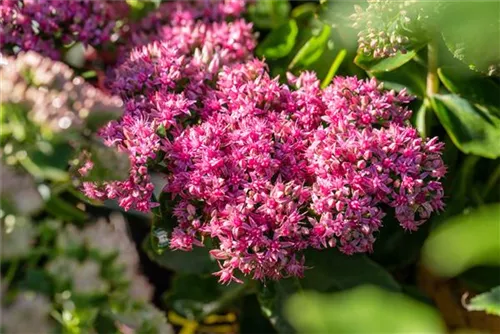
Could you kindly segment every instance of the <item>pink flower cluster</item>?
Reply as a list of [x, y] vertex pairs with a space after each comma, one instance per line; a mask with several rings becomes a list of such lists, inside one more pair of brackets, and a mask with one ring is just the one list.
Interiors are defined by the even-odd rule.
[[286, 276], [301, 276], [305, 267], [300, 251], [308, 247], [321, 248], [337, 246], [345, 254], [371, 251], [375, 235], [381, 226], [385, 207], [393, 207], [397, 218], [404, 229], [414, 230], [429, 217], [431, 212], [442, 209], [442, 187], [438, 180], [446, 173], [440, 153], [443, 146], [437, 139], [423, 140], [407, 122], [411, 112], [403, 106], [411, 100], [404, 91], [398, 93], [383, 91], [375, 80], [366, 81], [339, 77], [325, 90], [321, 90], [314, 74], [305, 72], [299, 78], [289, 77], [294, 90], [270, 78], [262, 62], [254, 60], [242, 65], [227, 67], [220, 73], [216, 90], [204, 101], [207, 117], [199, 124], [187, 128], [166, 149], [167, 163], [170, 167], [169, 182], [165, 190], [178, 200], [173, 213], [179, 223], [172, 235], [171, 248], [189, 250], [195, 245], [200, 246], [204, 235], [217, 241], [217, 247], [210, 252], [219, 261], [221, 269], [217, 274], [222, 282], [239, 281], [234, 270], [257, 279], [276, 279]]
[[[403, 229], [414, 230], [434, 212], [443, 208], [443, 190], [439, 180], [447, 172], [439, 155], [444, 145], [436, 139], [422, 139], [409, 123], [410, 112], [405, 106], [411, 99], [405, 92], [386, 91], [374, 80], [337, 77], [327, 89], [320, 89], [319, 81], [313, 73], [305, 72], [298, 77], [289, 76], [288, 85], [270, 77], [264, 63], [251, 57], [255, 43], [250, 26], [238, 18], [239, 1], [214, 3], [202, 10], [191, 3], [168, 3], [168, 24], [163, 23], [163, 16], [148, 17], [139, 30], [132, 29], [132, 40], [139, 44], [124, 57], [110, 79], [110, 89], [124, 100], [127, 109], [122, 119], [106, 126], [101, 133], [107, 144], [129, 153], [132, 164], [129, 180], [99, 184], [85, 183], [85, 190], [89, 197], [118, 199], [122, 208], [147, 211], [156, 205], [150, 171], [164, 172], [167, 182], [164, 190], [173, 202], [172, 212], [177, 221], [171, 240], [172, 249], [190, 250], [195, 246], [203, 246], [203, 239], [210, 236], [215, 247], [209, 252], [219, 262], [220, 270], [216, 273], [221, 282], [240, 281], [239, 273], [261, 280], [303, 275], [305, 260], [300, 251], [308, 248], [337, 247], [346, 254], [370, 251], [386, 211], [392, 207]], [[161, 32], [152, 38], [147, 28]], [[233, 21], [222, 20], [229, 16]]]
[[76, 42], [97, 46], [109, 40], [115, 25], [115, 20], [111, 19], [116, 15], [115, 5], [108, 1], [84, 0], [3, 0], [0, 5], [0, 43], [2, 51], [10, 53], [22, 50], [31, 50], [53, 59], [60, 59], [60, 47]]
[[139, 44], [125, 55], [110, 78], [109, 83], [112, 92], [122, 97], [125, 103], [125, 116], [120, 120], [109, 124], [100, 132], [106, 144], [128, 152], [133, 166], [128, 180], [111, 182], [100, 185], [89, 183], [84, 183], [84, 190], [89, 197], [100, 199], [118, 199], [121, 206], [128, 210], [132, 209], [148, 211], [157, 204], [151, 199], [154, 187], [148, 173], [148, 167], [157, 167], [161, 169], [160, 163], [171, 138], [179, 136], [185, 124], [196, 121], [198, 115], [205, 110], [199, 107], [200, 101], [212, 88], [217, 74], [223, 66], [246, 61], [250, 57], [255, 46], [251, 25], [241, 20], [229, 22], [203, 20], [203, 8], [211, 11], [218, 10], [220, 15], [211, 14], [214, 19], [239, 14], [245, 2], [232, 0], [223, 2], [169, 2], [161, 6], [159, 12], [168, 16], [167, 23], [159, 28], [161, 34], [151, 37], [147, 28], [152, 20], [156, 25], [163, 20], [146, 17], [144, 22], [138, 24], [143, 30], [136, 28], [130, 38]]

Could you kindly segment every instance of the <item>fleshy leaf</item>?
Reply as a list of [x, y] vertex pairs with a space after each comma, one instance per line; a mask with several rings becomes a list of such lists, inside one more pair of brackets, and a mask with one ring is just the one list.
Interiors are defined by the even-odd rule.
[[500, 286], [498, 286], [488, 292], [483, 293], [472, 298], [471, 298], [469, 303], [465, 305], [466, 309], [470, 311], [485, 311], [486, 313], [500, 316]]
[[312, 269], [305, 270], [304, 277], [300, 282], [304, 289], [312, 289], [320, 291], [334, 291], [352, 288], [359, 285], [368, 284], [373, 284], [387, 289], [396, 291], [400, 290], [399, 285], [385, 269], [364, 255], [358, 254], [349, 256], [341, 253], [335, 249], [321, 250], [323, 251], [313, 250], [305, 251], [306, 265]]
[[218, 269], [216, 262], [210, 258], [207, 248], [195, 247], [191, 252], [176, 250], [178, 251], [172, 251], [168, 249], [159, 254], [152, 248], [151, 241], [148, 236], [143, 243], [143, 248], [150, 259], [161, 266], [177, 272], [189, 274], [205, 274], [214, 272]]
[[500, 265], [500, 241], [498, 237], [500, 234], [500, 226], [498, 223], [498, 217], [500, 217], [500, 204], [496, 203], [483, 206], [464, 214], [460, 214], [452, 217], [443, 222], [434, 230], [431, 233], [423, 247], [422, 256], [422, 261], [424, 265], [434, 273], [443, 277], [453, 277], [472, 267], [482, 265]]
[[500, 3], [496, 1], [454, 1], [449, 2], [442, 14], [440, 25], [442, 35], [446, 45], [455, 58], [459, 59], [471, 69], [485, 73], [499, 75], [500, 55], [499, 51], [500, 45]]
[[390, 292], [370, 286], [363, 286], [355, 289], [338, 293], [331, 295], [314, 292], [307, 292], [295, 295], [289, 300], [286, 306], [286, 317], [300, 333], [404, 333], [445, 333], [445, 327], [436, 311], [424, 304], [398, 293]]
[[499, 105], [500, 99], [500, 86], [490, 78], [483, 76], [471, 71], [468, 73], [463, 73], [460, 69], [451, 67], [442, 67], [438, 69], [438, 74], [441, 81], [449, 91], [460, 96], [461, 97], [470, 101], [487, 107], [490, 109], [495, 111], [496, 115], [500, 116], [500, 109]]
[[408, 62], [414, 58], [418, 50], [419, 49], [414, 49], [416, 50], [411, 50], [404, 54], [399, 52], [395, 55], [391, 57], [385, 58], [374, 58], [360, 53], [355, 57], [354, 61], [356, 65], [369, 72], [375, 73], [376, 72], [386, 72], [394, 70]]
[[276, 0], [268, 0], [264, 1], [256, 1], [249, 4], [248, 8], [248, 12], [249, 18], [254, 24], [257, 28], [264, 29], [271, 29], [281, 25], [287, 21], [290, 10], [290, 4], [288, 1]]
[[298, 28], [297, 24], [295, 20], [289, 20], [288, 22], [271, 31], [262, 42], [258, 47], [256, 51], [259, 56], [263, 56], [270, 59], [276, 59], [284, 57], [288, 55], [292, 50], [295, 44], [298, 32]]
[[320, 58], [326, 46], [330, 36], [331, 29], [328, 25], [323, 25], [321, 32], [316, 36], [312, 36], [300, 49], [295, 56], [289, 65], [289, 69], [299, 66], [307, 67], [316, 61]]
[[500, 119], [472, 105], [466, 100], [454, 94], [440, 95], [435, 94], [431, 99], [433, 107], [441, 123], [457, 147], [465, 153], [473, 154], [492, 159], [500, 157]]

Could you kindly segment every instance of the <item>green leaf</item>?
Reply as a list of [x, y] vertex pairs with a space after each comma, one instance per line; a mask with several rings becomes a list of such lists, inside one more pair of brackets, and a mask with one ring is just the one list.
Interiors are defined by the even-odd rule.
[[275, 28], [283, 24], [287, 21], [291, 6], [288, 1], [278, 0], [266, 0], [264, 1], [256, 1], [248, 5], [248, 15], [250, 20], [254, 23], [255, 27], [262, 29], [270, 29]]
[[336, 249], [333, 248], [325, 250], [309, 250], [305, 252], [306, 266], [311, 267], [311, 269], [305, 271], [304, 278], [299, 281], [304, 289], [311, 289], [321, 291], [334, 291], [347, 289], [364, 284], [373, 284], [391, 290], [397, 291], [401, 289], [398, 284], [387, 271], [376, 263], [365, 256], [360, 254], [352, 255], [346, 255], [341, 253]]
[[275, 29], [273, 29], [259, 45], [256, 51], [257, 55], [265, 57], [271, 59], [276, 59], [281, 58], [286, 56], [290, 53], [293, 48], [295, 44], [298, 32], [298, 27], [296, 21], [293, 19]]
[[445, 333], [446, 329], [437, 312], [429, 306], [398, 293], [394, 293], [370, 286], [365, 286], [331, 295], [314, 292], [307, 292], [293, 296], [286, 305], [286, 317], [300, 333], [317, 334], [332, 333]]
[[[471, 194], [470, 190], [474, 184], [474, 178], [480, 158], [480, 157], [473, 155], [469, 155], [461, 162], [460, 166], [451, 172], [455, 173], [452, 180], [453, 181], [450, 185], [447, 180], [445, 184], [454, 196], [447, 202], [447, 206], [445, 211], [441, 216], [447, 218], [462, 213], [467, 208], [471, 206]], [[446, 163], [450, 160], [443, 154], [444, 162]]]
[[469, 304], [464, 305], [468, 311], [484, 311], [489, 314], [500, 316], [500, 286], [498, 286], [491, 290], [491, 291], [480, 294], [474, 297], [470, 300]]
[[443, 222], [434, 230], [431, 233], [423, 247], [422, 256], [422, 261], [425, 266], [434, 273], [443, 277], [453, 277], [475, 266], [484, 265], [500, 265], [500, 240], [498, 237], [500, 234], [500, 225], [497, 218], [500, 217], [500, 203], [496, 203], [483, 206], [469, 212], [452, 217]]
[[85, 79], [91, 79], [97, 77], [97, 72], [93, 70], [88, 70], [90, 71], [86, 71], [81, 74], [81, 78], [82, 77]]
[[497, 76], [500, 64], [500, 22], [500, 2], [496, 1], [449, 1], [443, 12], [440, 21], [441, 32], [446, 45], [455, 58], [459, 59], [471, 69], [487, 73], [492, 73], [490, 66], [496, 67], [496, 74]]
[[474, 107], [466, 100], [454, 94], [442, 95], [435, 94], [431, 99], [433, 107], [441, 123], [456, 146], [464, 153], [473, 154], [492, 159], [500, 157], [500, 120], [484, 111]]
[[412, 95], [418, 96], [420, 99], [426, 96], [426, 69], [414, 61], [410, 61], [394, 70], [389, 72], [374, 72], [373, 76], [384, 83], [384, 87], [388, 89], [393, 89], [398, 92], [404, 88]]
[[153, 250], [150, 238], [146, 237], [143, 243], [143, 248], [150, 259], [161, 266], [177, 272], [189, 274], [205, 274], [217, 271], [218, 266], [215, 261], [211, 259], [207, 248], [196, 247], [190, 252], [178, 250], [176, 251], [172, 251], [168, 249], [159, 254]]
[[302, 67], [306, 67], [317, 61], [321, 56], [323, 52], [326, 47], [330, 37], [331, 28], [327, 25], [323, 25], [321, 32], [317, 36], [313, 36], [302, 46], [293, 59], [289, 66], [289, 70], [297, 66]]
[[422, 138], [425, 138], [429, 136], [427, 135], [429, 126], [428, 127], [427, 122], [428, 114], [433, 110], [427, 106], [427, 103], [422, 103], [422, 104], [415, 114], [415, 126], [419, 133]]
[[290, 278], [277, 281], [266, 282], [266, 284], [262, 286], [257, 295], [263, 314], [267, 317], [278, 333], [295, 333], [295, 330], [291, 326], [287, 319], [284, 316], [284, 306], [290, 296], [295, 293], [301, 291], [301, 287], [297, 279], [293, 278]]
[[39, 142], [36, 146], [31, 148], [27, 151], [27, 155], [25, 159], [21, 159], [20, 162], [26, 170], [36, 178], [41, 179], [47, 179], [57, 181], [65, 181], [69, 179], [68, 168], [68, 163], [74, 152], [73, 148], [66, 142]]
[[81, 42], [77, 42], [72, 45], [66, 52], [64, 56], [64, 62], [75, 68], [82, 68], [84, 65], [86, 60], [85, 57], [85, 48], [84, 46]]
[[229, 287], [219, 284], [216, 277], [212, 276], [208, 276], [204, 277], [196, 275], [177, 274], [172, 281], [172, 287], [163, 297], [165, 304], [179, 314], [191, 320], [201, 320], [212, 313], [207, 311], [218, 299], [223, 298], [224, 293], [228, 293], [236, 287], [234, 284]]
[[403, 65], [411, 60], [416, 56], [418, 49], [407, 51], [406, 55], [399, 52], [394, 56], [386, 58], [373, 58], [370, 56], [360, 53], [355, 57], [354, 61], [356, 65], [367, 71], [372, 73], [379, 72], [385, 72], [392, 71]]
[[295, 19], [298, 21], [305, 21], [309, 20], [313, 18], [317, 10], [317, 4], [313, 3], [304, 3], [294, 8], [291, 13], [291, 18]]
[[129, 15], [132, 19], [136, 21], [145, 16], [151, 11], [159, 7], [161, 0], [126, 0], [126, 1], [130, 8], [131, 9]]
[[493, 110], [498, 115], [500, 115], [500, 109], [499, 104], [500, 100], [500, 86], [490, 78], [482, 76], [470, 71], [464, 74], [460, 69], [451, 67], [442, 67], [438, 69], [438, 74], [441, 81], [449, 91], [463, 98], [475, 103], [485, 106]]

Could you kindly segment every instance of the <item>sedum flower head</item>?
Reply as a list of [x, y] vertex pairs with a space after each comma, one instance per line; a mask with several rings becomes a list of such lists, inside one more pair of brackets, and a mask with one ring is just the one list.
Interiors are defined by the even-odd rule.
[[76, 76], [72, 70], [66, 65], [42, 56], [37, 53], [31, 51], [26, 53], [22, 52], [14, 57], [3, 57], [3, 65], [0, 65], [0, 73], [2, 88], [1, 103], [16, 104], [24, 106], [28, 111], [28, 115], [32, 121], [55, 132], [71, 129], [79, 130], [85, 127], [88, 117], [104, 111], [115, 114], [120, 115], [122, 111], [122, 101], [117, 97], [108, 96], [96, 88], [85, 82], [83, 78]]
[[48, 333], [55, 329], [54, 323], [50, 316], [51, 308], [51, 303], [45, 296], [26, 292], [18, 295], [14, 301], [9, 305], [1, 308], [2, 315], [0, 325], [4, 331], [1, 332], [8, 334], [27, 333]]
[[13, 53], [32, 50], [53, 59], [61, 58], [60, 47], [76, 42], [80, 42], [86, 45], [98, 46], [110, 40], [115, 24], [116, 6], [109, 1], [79, 0], [75, 1], [55, 0], [4, 0], [0, 5], [0, 43], [2, 47], [2, 52]]
[[443, 190], [439, 179], [444, 175], [446, 170], [440, 155], [443, 145], [435, 138], [428, 140], [421, 139], [416, 130], [409, 125], [410, 111], [403, 106], [411, 100], [404, 90], [397, 94], [393, 91], [382, 91], [375, 80], [363, 81], [352, 78], [337, 77], [333, 84], [324, 90], [322, 98], [326, 108], [322, 126], [313, 132], [307, 154], [310, 169], [315, 175], [311, 207], [319, 216], [316, 232], [315, 245], [337, 244], [343, 252], [348, 254], [371, 251], [375, 233], [381, 226], [385, 205], [394, 208], [396, 218], [404, 229], [414, 230], [428, 218], [432, 212], [443, 208]]
[[178, 202], [174, 209], [174, 215], [179, 223], [172, 234], [171, 247], [175, 249], [190, 250], [195, 245], [201, 245], [201, 236], [208, 236], [217, 240], [218, 247], [211, 251], [212, 256], [219, 261], [221, 269], [217, 274], [222, 282], [239, 281], [235, 274], [237, 270], [245, 274], [251, 274], [255, 279], [279, 278], [285, 275], [302, 275], [302, 259], [298, 252], [308, 246], [303, 228], [310, 190], [304, 183], [307, 178], [301, 129], [288, 116], [291, 99], [289, 88], [270, 78], [262, 62], [255, 60], [244, 64], [225, 68], [219, 76], [216, 91], [205, 101], [207, 118], [200, 124], [188, 128], [172, 142], [167, 159], [171, 161], [172, 175], [165, 190], [173, 195]]
[[260, 280], [302, 275], [306, 262], [299, 252], [309, 247], [317, 248], [337, 247], [346, 254], [371, 251], [387, 206], [395, 208], [395, 215], [404, 229], [414, 230], [427, 219], [433, 211], [442, 209], [442, 187], [439, 181], [446, 171], [439, 154], [443, 145], [435, 139], [422, 140], [408, 122], [411, 112], [404, 106], [412, 99], [404, 92], [384, 91], [375, 80], [365, 81], [339, 77], [326, 90], [321, 90], [314, 74], [306, 72], [297, 78], [289, 77], [294, 90], [270, 78], [264, 65], [256, 60], [226, 68], [220, 73], [215, 90], [205, 101], [205, 118], [201, 124], [186, 128], [173, 142], [166, 157], [171, 167], [169, 182], [164, 190], [171, 194], [176, 204], [173, 211], [178, 224], [172, 235], [171, 245], [172, 249], [191, 250], [193, 246], [202, 246], [203, 237], [211, 237], [218, 246], [209, 253], [219, 261], [221, 270], [217, 274], [222, 282], [239, 281], [238, 272]]
[[[101, 219], [94, 223], [86, 225], [82, 231], [73, 225], [67, 225], [57, 237], [57, 246], [66, 253], [71, 253], [72, 251], [84, 249], [106, 263], [109, 270], [109, 260], [113, 258], [113, 265], [120, 276], [120, 281], [125, 281], [128, 288], [128, 295], [132, 296], [134, 300], [146, 302], [152, 300], [153, 288], [140, 271], [140, 261], [136, 248], [128, 234], [125, 219], [119, 214], [113, 214], [110, 218], [110, 222]], [[87, 260], [82, 263], [68, 257], [61, 256], [48, 263], [47, 269], [53, 276], [72, 282], [74, 291], [78, 293], [103, 293], [117, 282], [104, 281], [100, 273], [104, 270], [103, 263], [92, 260]]]
[[[214, 80], [223, 66], [247, 60], [256, 44], [249, 25], [240, 19], [232, 22], [219, 21], [228, 16], [237, 16], [240, 12], [238, 1], [216, 2], [214, 9], [207, 5], [212, 2], [173, 2], [162, 5], [159, 11], [151, 15], [160, 15], [157, 19], [147, 17], [133, 29], [131, 39], [136, 46], [124, 54], [119, 64], [110, 76], [109, 85], [112, 92], [122, 97], [125, 105], [125, 115], [119, 120], [111, 123], [100, 132], [106, 144], [129, 154], [132, 166], [128, 180], [101, 184], [84, 183], [84, 191], [88, 196], [98, 199], [117, 199], [120, 205], [127, 210], [132, 209], [147, 211], [157, 205], [152, 198], [154, 188], [147, 167], [157, 164], [164, 157], [171, 138], [178, 136], [183, 130], [186, 124], [194, 122], [206, 111], [199, 102], [213, 90]], [[224, 12], [219, 15], [209, 15], [203, 12], [209, 9]], [[158, 24], [158, 32], [147, 28]], [[165, 20], [161, 15], [167, 15], [171, 20]]]
[[37, 190], [35, 181], [32, 176], [26, 173], [19, 172], [10, 166], [0, 163], [0, 178], [2, 181], [0, 185], [0, 198], [4, 213], [14, 213], [26, 216], [36, 213], [43, 205], [43, 200], [38, 190]]

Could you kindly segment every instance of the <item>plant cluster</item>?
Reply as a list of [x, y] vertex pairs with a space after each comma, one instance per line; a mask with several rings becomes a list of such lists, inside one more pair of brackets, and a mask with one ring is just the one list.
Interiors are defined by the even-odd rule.
[[[338, 246], [345, 254], [370, 252], [386, 211], [384, 205], [395, 208], [395, 215], [404, 229], [415, 230], [435, 211], [443, 208], [443, 190], [439, 180], [446, 172], [439, 154], [443, 146], [437, 139], [422, 140], [408, 122], [411, 112], [404, 106], [412, 99], [404, 92], [384, 91], [375, 80], [361, 81], [354, 78], [338, 78], [323, 91], [313, 73], [305, 72], [298, 78], [291, 77], [290, 86], [271, 78], [265, 64], [250, 57], [255, 44], [250, 26], [241, 20], [230, 22], [212, 22], [211, 18], [225, 17], [225, 12], [200, 17], [198, 11], [187, 4], [168, 3], [170, 17], [152, 42], [132, 48], [115, 70], [110, 85], [111, 90], [122, 98], [126, 107], [124, 117], [101, 130], [105, 142], [129, 153], [132, 167], [128, 180], [101, 184], [86, 182], [83, 189], [89, 197], [97, 199], [117, 199], [123, 208], [147, 211], [162, 204], [152, 196], [154, 188], [148, 170], [160, 170], [168, 181], [163, 191], [171, 198], [172, 216], [175, 221], [171, 239], [171, 249], [192, 250], [193, 245], [202, 246], [204, 237], [213, 238], [217, 246], [209, 253], [219, 261], [221, 270], [217, 274], [221, 282], [242, 281], [235, 276], [235, 270], [261, 280], [303, 275], [305, 264], [301, 251], [309, 247], [322, 248]], [[132, 40], [148, 40], [146, 32], [132, 30]], [[154, 16], [137, 26], [154, 26], [162, 19]]]

